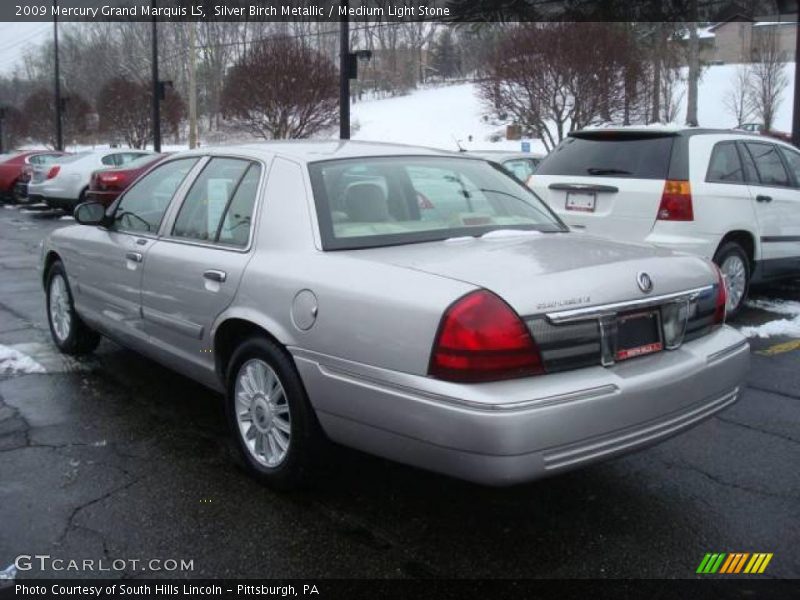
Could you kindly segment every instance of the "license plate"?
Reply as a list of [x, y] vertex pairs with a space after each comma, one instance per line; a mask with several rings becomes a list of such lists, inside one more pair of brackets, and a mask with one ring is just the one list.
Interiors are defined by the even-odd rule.
[[647, 311], [621, 315], [618, 320], [617, 327], [617, 346], [615, 358], [620, 361], [661, 351], [663, 347], [659, 317], [657, 311]]
[[583, 212], [594, 212], [596, 203], [596, 194], [588, 192], [567, 192], [565, 207], [568, 210]]

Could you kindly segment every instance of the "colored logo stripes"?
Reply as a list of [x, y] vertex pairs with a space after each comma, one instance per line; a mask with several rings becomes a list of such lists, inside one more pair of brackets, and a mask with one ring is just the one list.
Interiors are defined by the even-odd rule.
[[773, 557], [773, 553], [706, 553], [703, 559], [697, 569], [696, 573], [701, 574], [737, 574], [741, 573], [748, 574], [759, 574], [764, 572], [767, 566]]

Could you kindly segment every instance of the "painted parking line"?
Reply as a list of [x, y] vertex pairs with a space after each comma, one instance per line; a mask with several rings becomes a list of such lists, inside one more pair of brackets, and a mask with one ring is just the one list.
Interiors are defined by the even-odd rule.
[[775, 344], [763, 350], [755, 351], [756, 354], [764, 356], [773, 356], [793, 351], [800, 350], [800, 339]]

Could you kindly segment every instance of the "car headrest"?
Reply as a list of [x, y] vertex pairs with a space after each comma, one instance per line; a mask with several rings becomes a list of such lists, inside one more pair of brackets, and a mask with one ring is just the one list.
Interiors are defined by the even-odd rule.
[[382, 187], [376, 183], [370, 182], [359, 182], [348, 185], [345, 194], [345, 209], [351, 222], [385, 222], [390, 220], [387, 197]]

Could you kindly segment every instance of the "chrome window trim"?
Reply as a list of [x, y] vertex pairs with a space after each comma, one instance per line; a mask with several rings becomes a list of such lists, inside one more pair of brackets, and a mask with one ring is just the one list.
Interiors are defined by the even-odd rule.
[[713, 290], [714, 284], [698, 288], [630, 301], [624, 301], [575, 309], [545, 313], [546, 318], [553, 323], [563, 323], [612, 316], [619, 312], [660, 305], [666, 302], [682, 300], [690, 301], [709, 291]]

